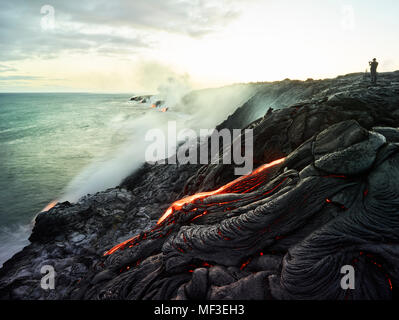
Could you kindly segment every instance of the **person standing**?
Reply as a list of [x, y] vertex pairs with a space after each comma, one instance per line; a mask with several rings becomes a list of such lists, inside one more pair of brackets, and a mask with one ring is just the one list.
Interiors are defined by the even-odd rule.
[[377, 63], [376, 58], [374, 58], [372, 62], [371, 60], [369, 63], [370, 67], [371, 79], [371, 83], [375, 85], [377, 82], [377, 73], [378, 61]]

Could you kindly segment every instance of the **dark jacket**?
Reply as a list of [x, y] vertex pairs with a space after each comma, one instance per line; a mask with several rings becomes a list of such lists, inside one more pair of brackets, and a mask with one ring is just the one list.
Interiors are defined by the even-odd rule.
[[377, 61], [374, 61], [370, 62], [370, 71], [372, 72], [376, 72], [378, 66], [378, 62]]

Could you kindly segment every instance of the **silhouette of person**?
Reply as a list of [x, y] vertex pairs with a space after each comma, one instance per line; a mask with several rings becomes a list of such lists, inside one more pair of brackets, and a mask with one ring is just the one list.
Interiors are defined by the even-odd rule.
[[377, 82], [377, 73], [378, 61], [377, 63], [376, 58], [374, 58], [372, 62], [371, 60], [369, 63], [370, 67], [371, 79], [372, 84], [376, 84]]

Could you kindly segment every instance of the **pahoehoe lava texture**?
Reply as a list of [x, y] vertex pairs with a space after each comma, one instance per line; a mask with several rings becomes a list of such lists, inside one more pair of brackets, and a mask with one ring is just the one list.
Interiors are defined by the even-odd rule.
[[[157, 237], [145, 236], [132, 246], [115, 252], [104, 261], [104, 269], [91, 278], [91, 285], [79, 292], [85, 298], [174, 299], [203, 299], [222, 298], [239, 299], [245, 297], [299, 299], [390, 298], [393, 288], [398, 282], [399, 232], [399, 145], [387, 141], [385, 136], [373, 131], [367, 131], [354, 120], [337, 123], [314, 137], [311, 143], [301, 146], [282, 163], [272, 177], [266, 177], [256, 191], [212, 196], [198, 203], [193, 202], [175, 212], [156, 228]], [[343, 265], [354, 265], [357, 274], [356, 283], [357, 290], [343, 290], [340, 285], [341, 269]], [[300, 171], [291, 168], [289, 161], [296, 152], [304, 152], [309, 160]], [[233, 205], [235, 209], [222, 210]], [[217, 271], [218, 276], [210, 276]], [[192, 219], [201, 215], [200, 219]]]
[[[185, 166], [181, 165], [146, 165], [123, 182], [122, 186], [83, 199], [77, 204], [64, 203], [38, 216], [31, 238], [32, 244], [9, 260], [0, 271], [0, 297], [4, 299], [14, 298], [79, 299], [369, 299], [390, 299], [399, 283], [399, 141], [399, 76], [398, 72], [382, 75], [380, 87], [369, 87], [361, 82], [361, 75], [352, 75], [323, 82], [304, 82], [291, 84], [300, 88], [305, 85], [309, 93], [308, 99], [271, 112], [265, 108], [264, 116], [252, 122], [245, 120], [240, 127], [254, 128], [254, 167], [262, 166], [246, 177], [234, 180], [232, 165]], [[53, 264], [57, 272], [56, 289], [51, 292], [40, 290], [40, 267], [44, 264]], [[220, 126], [230, 128], [239, 127], [239, 115], [248, 110], [254, 113], [253, 101], [264, 101], [266, 89], [262, 89]], [[355, 272], [355, 290], [341, 289], [343, 265], [353, 265]], [[190, 200], [173, 208], [164, 220], [156, 222], [174, 201], [185, 198]], [[188, 197], [209, 190], [222, 190], [202, 197]], [[123, 246], [110, 250], [121, 241]]]

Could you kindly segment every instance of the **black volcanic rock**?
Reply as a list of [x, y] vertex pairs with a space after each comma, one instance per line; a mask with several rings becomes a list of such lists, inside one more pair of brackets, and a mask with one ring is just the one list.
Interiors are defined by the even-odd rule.
[[130, 98], [130, 101], [135, 101], [141, 103], [146, 103], [151, 99], [152, 95], [137, 95], [139, 96], [134, 96]]
[[373, 132], [369, 132], [361, 127], [353, 120], [339, 123], [332, 126], [318, 135], [314, 141], [313, 150], [315, 160], [314, 164], [316, 168], [328, 173], [335, 174], [353, 175], [362, 173], [369, 169], [375, 160], [379, 148], [386, 143], [386, 139], [383, 135]]
[[[399, 189], [399, 145], [386, 142], [385, 137], [377, 135], [381, 143], [369, 144], [367, 138], [377, 134], [363, 130], [353, 119], [338, 124], [318, 134], [313, 142], [313, 159], [299, 172], [282, 163], [277, 172], [265, 179], [262, 185], [250, 193], [227, 194], [222, 198], [216, 195], [178, 210], [157, 230], [168, 229], [167, 236], [160, 237], [149, 234], [134, 246], [114, 253], [104, 260], [104, 269], [115, 273], [113, 278], [91, 286], [85, 293], [79, 292], [85, 299], [103, 299], [103, 292], [107, 292], [107, 298], [152, 299], [262, 299], [266, 298], [275, 299], [363, 299], [367, 298], [382, 299], [389, 298], [398, 281], [396, 270], [399, 256], [398, 239], [399, 218], [397, 214]], [[329, 135], [335, 136], [335, 147], [329, 147], [332, 154], [365, 143], [368, 147], [366, 155], [374, 153], [373, 162], [346, 159], [348, 153], [338, 153], [334, 159], [339, 163], [343, 158], [356, 169], [343, 174], [317, 169], [315, 165], [315, 144]], [[348, 264], [355, 265], [358, 275], [355, 286], [363, 289], [348, 292], [340, 288], [341, 267]], [[192, 220], [193, 207], [197, 208], [196, 216], [202, 213], [205, 205], [207, 213], [200, 222]], [[223, 214], [217, 214], [227, 206], [234, 207]], [[132, 287], [141, 289], [139, 293], [125, 290]], [[359, 175], [358, 164], [362, 167], [363, 174], [367, 169], [367, 174]], [[337, 133], [338, 128], [344, 129], [341, 134]], [[220, 280], [215, 276], [215, 272], [220, 274]], [[169, 291], [164, 287], [167, 282]], [[252, 259], [257, 261], [249, 265]]]
[[[145, 165], [126, 179], [119, 187], [82, 198], [77, 204], [59, 204], [48, 212], [39, 215], [30, 239], [32, 243], [4, 264], [0, 272], [0, 298], [5, 299], [294, 299], [390, 299], [399, 282], [399, 144], [399, 72], [380, 74], [378, 87], [362, 81], [362, 74], [354, 74], [326, 80], [297, 81], [257, 84], [254, 96], [224, 121], [217, 128], [252, 128], [254, 132], [254, 167], [285, 157], [284, 161], [242, 182], [236, 182], [229, 192], [216, 195], [182, 206], [158, 226], [155, 222], [176, 199], [202, 191], [213, 190], [235, 179], [232, 165]], [[40, 267], [47, 264], [54, 266], [57, 273], [55, 290], [40, 289]], [[343, 265], [352, 265], [355, 270], [355, 290], [343, 290], [340, 286]], [[110, 255], [102, 255], [113, 246], [136, 235], [137, 239]]]

